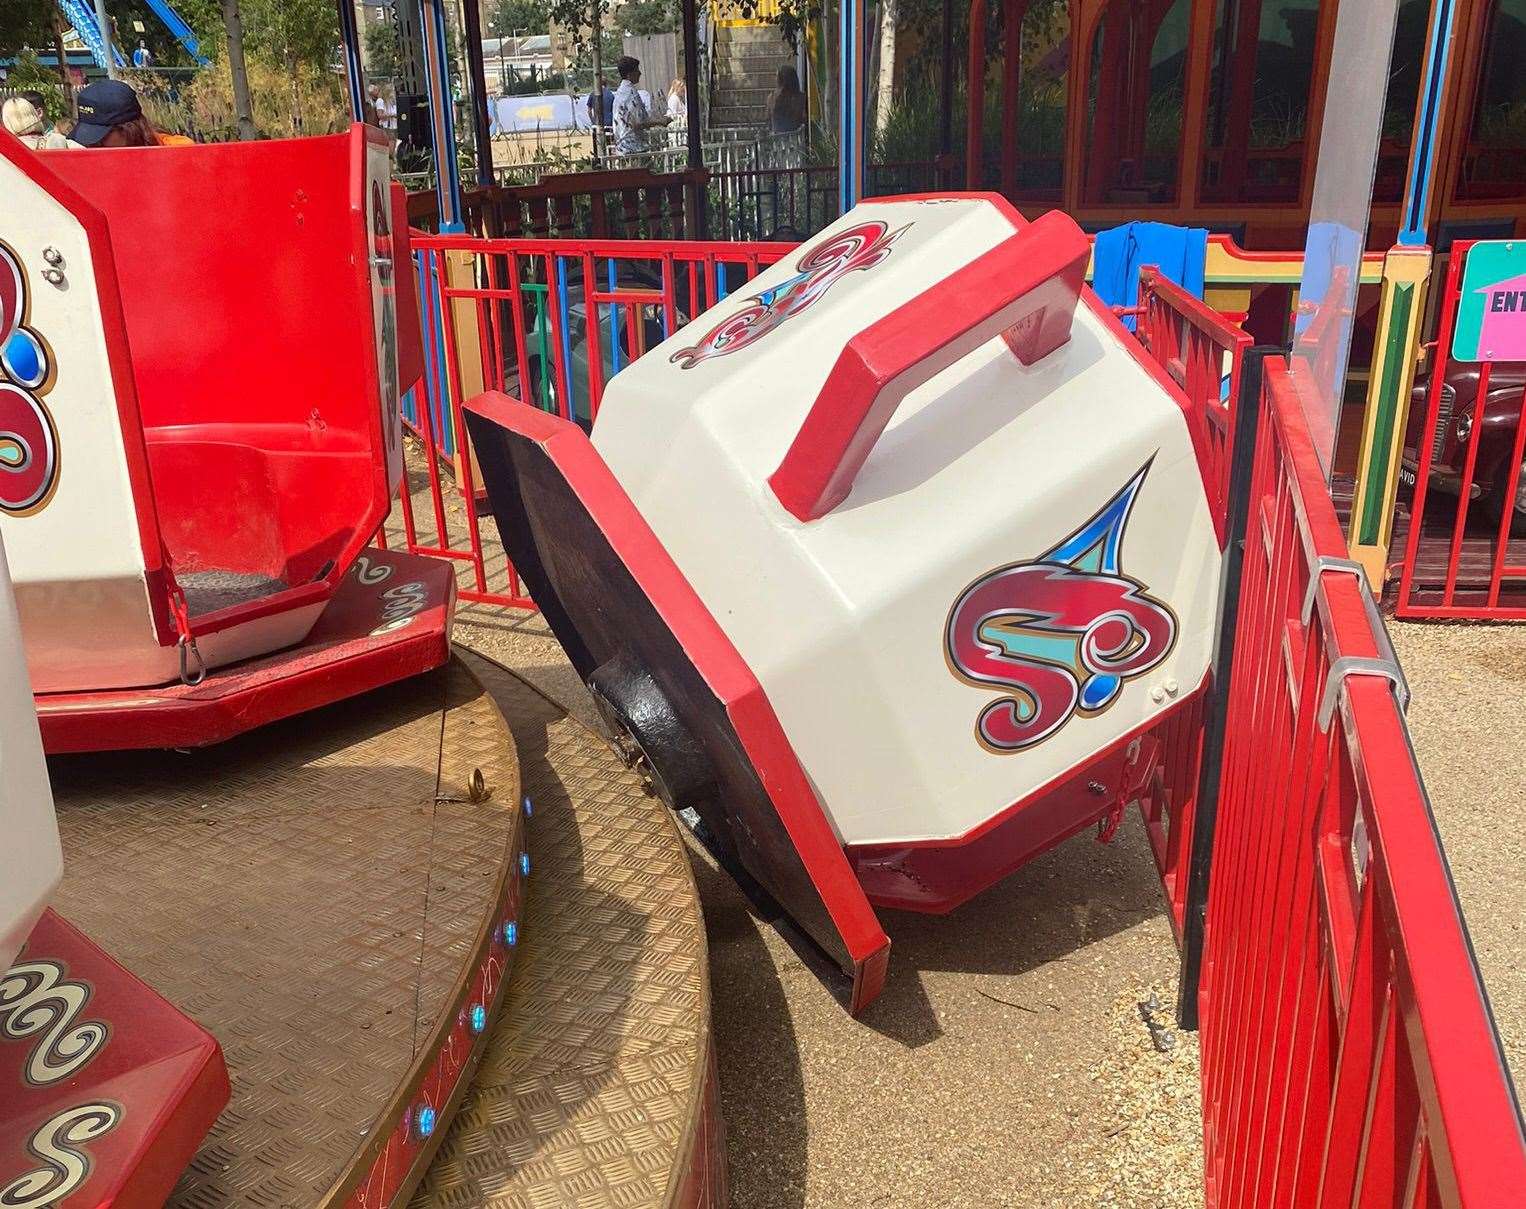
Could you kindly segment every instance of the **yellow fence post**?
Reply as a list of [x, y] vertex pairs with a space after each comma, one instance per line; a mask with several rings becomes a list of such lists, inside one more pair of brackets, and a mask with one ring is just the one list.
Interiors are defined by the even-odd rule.
[[[456, 347], [447, 354], [456, 358], [462, 397], [452, 401], [456, 408], [485, 391], [486, 377], [482, 357], [482, 345], [477, 299], [458, 297], [450, 300]], [[471, 289], [475, 287], [476, 254], [469, 251], [446, 251], [446, 276], [452, 289]], [[473, 484], [480, 488], [481, 474], [463, 424], [461, 429], [466, 448], [456, 447], [451, 461], [458, 491], [463, 481], [461, 460], [464, 454], [470, 455]]]
[[1381, 595], [1391, 537], [1398, 477], [1433, 256], [1429, 247], [1393, 247], [1384, 260], [1379, 312], [1348, 537], [1350, 555], [1364, 567], [1374, 594]]

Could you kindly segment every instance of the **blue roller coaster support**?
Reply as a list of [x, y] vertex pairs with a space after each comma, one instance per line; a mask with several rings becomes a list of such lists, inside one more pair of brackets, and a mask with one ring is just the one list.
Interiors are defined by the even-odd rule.
[[189, 26], [166, 0], [147, 0], [148, 5], [186, 51], [203, 67], [210, 65], [210, 60], [200, 52], [198, 40]]

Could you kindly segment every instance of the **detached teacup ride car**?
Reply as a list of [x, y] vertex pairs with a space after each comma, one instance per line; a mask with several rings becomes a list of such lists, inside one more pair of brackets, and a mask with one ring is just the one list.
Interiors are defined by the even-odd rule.
[[890, 947], [875, 906], [945, 913], [1059, 841], [1143, 797], [1207, 678], [1221, 553], [1200, 416], [1083, 284], [1088, 240], [1058, 212], [1028, 223], [1000, 198], [969, 194], [880, 199], [860, 206], [612, 380], [590, 439], [581, 427], [494, 392], [468, 401], [466, 418], [499, 530], [511, 557], [631, 761], [857, 1013], [877, 996]]

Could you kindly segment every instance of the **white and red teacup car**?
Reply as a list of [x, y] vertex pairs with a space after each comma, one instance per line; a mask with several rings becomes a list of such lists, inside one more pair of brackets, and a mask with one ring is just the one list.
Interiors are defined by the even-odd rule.
[[863, 204], [620, 374], [609, 386], [591, 441], [578, 426], [491, 392], [469, 402], [467, 417], [501, 535], [542, 610], [618, 733], [647, 764], [656, 788], [765, 908], [782, 908], [803, 951], [836, 976], [852, 1011], [879, 992], [890, 945], [870, 905], [946, 912], [1052, 845], [1136, 798], [1158, 747], [1151, 736], [1201, 691], [1209, 664], [1221, 551], [1185, 399], [1083, 284], [1088, 240], [1058, 212], [1029, 223], [994, 196], [890, 198]]

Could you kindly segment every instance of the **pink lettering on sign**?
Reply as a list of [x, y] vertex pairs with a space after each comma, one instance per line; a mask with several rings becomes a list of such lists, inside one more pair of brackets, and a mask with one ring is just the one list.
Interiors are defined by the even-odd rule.
[[1526, 360], [1526, 274], [1482, 287], [1478, 292], [1484, 296], [1484, 307], [1478, 349], [1480, 358], [1495, 361], [1509, 361]]

